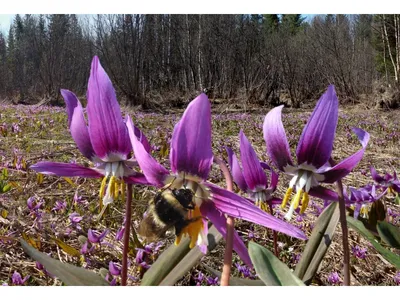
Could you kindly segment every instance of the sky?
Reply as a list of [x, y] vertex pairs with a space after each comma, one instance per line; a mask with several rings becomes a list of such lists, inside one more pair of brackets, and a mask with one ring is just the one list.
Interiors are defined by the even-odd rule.
[[8, 32], [9, 27], [12, 21], [12, 19], [14, 16], [14, 14], [0, 14], [0, 31], [4, 33]]
[[[8, 34], [9, 28], [15, 15], [16, 14], [0, 14], [0, 32], [1, 32], [6, 35]], [[315, 14], [303, 14], [307, 19], [305, 20], [307, 20], [311, 19], [314, 15]], [[23, 16], [23, 14], [20, 15]]]

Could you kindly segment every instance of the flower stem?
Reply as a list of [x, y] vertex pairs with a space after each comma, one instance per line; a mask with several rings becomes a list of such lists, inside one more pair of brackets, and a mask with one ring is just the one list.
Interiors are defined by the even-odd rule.
[[350, 256], [348, 238], [348, 230], [346, 218], [346, 211], [344, 198], [342, 181], [338, 179], [337, 184], [337, 190], [339, 199], [339, 203], [340, 219], [342, 231], [343, 247], [344, 256], [343, 258], [343, 262], [344, 280], [343, 285], [348, 286], [350, 286]]
[[[221, 286], [228, 286], [230, 277], [232, 260], [233, 243], [234, 227], [234, 218], [227, 215], [227, 225], [226, 229], [227, 233], [226, 236], [226, 244], [224, 258], [224, 263], [222, 272], [221, 277]], [[220, 159], [215, 157], [214, 159], [218, 164], [220, 168], [224, 175], [226, 182], [227, 186], [227, 190], [233, 192], [233, 182], [232, 177], [225, 163]]]
[[[277, 244], [278, 240], [278, 236], [276, 231], [274, 230], [272, 230], [273, 234], [273, 241], [274, 249], [274, 253], [276, 257], [279, 257], [278, 242]], [[273, 217], [274, 213], [273, 215], [273, 209], [272, 205], [269, 205], [270, 213]]]
[[122, 286], [126, 286], [127, 284], [128, 262], [129, 242], [131, 217], [132, 213], [131, 209], [132, 199], [132, 184], [127, 184], [127, 198], [126, 202], [125, 223], [125, 227], [123, 243], [123, 255], [122, 259], [121, 284]]

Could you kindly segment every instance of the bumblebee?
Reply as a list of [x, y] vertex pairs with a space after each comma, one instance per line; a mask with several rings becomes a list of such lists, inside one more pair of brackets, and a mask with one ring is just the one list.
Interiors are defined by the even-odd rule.
[[184, 188], [180, 189], [166, 189], [157, 193], [153, 200], [149, 200], [149, 207], [139, 227], [138, 233], [149, 242], [165, 237], [165, 234], [168, 230], [174, 228], [176, 236], [179, 236], [183, 229], [192, 222], [195, 222], [199, 218], [190, 218], [190, 214], [189, 211], [195, 209], [194, 196], [195, 196], [192, 190]]

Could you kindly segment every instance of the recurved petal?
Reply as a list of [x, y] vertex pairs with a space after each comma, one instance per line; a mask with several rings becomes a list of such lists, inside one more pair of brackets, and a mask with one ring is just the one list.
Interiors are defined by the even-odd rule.
[[150, 185], [150, 184], [146, 178], [144, 174], [140, 173], [135, 173], [135, 174], [128, 176], [130, 177], [125, 177], [123, 178], [126, 183], [131, 184], [137, 184], [146, 185]]
[[267, 178], [265, 173], [263, 169], [260, 164], [260, 162], [253, 148], [245, 135], [241, 129], [240, 134], [240, 146], [241, 158], [243, 169], [243, 174], [246, 182], [249, 189], [253, 190], [257, 187], [264, 187], [268, 186]]
[[322, 186], [315, 186], [317, 187], [312, 187], [309, 192], [309, 195], [328, 201], [338, 201], [338, 197], [337, 193]]
[[142, 131], [133, 124], [132, 124], [134, 128], [134, 133], [135, 135], [142, 144], [143, 144], [144, 148], [147, 152], [150, 152], [151, 150], [151, 146], [148, 141], [147, 137], [144, 135]]
[[315, 108], [302, 133], [296, 152], [298, 164], [306, 163], [312, 165], [318, 169], [326, 163], [330, 158], [333, 146], [333, 142], [338, 120], [338, 101], [335, 90], [333, 85], [330, 85], [317, 103]]
[[271, 188], [274, 192], [276, 190], [278, 183], [279, 179], [279, 175], [272, 170], [271, 171]]
[[71, 135], [81, 153], [91, 161], [95, 155], [91, 142], [89, 135], [88, 128], [86, 124], [83, 111], [82, 106], [80, 102], [77, 98], [75, 94], [67, 90], [61, 89], [61, 93], [66, 103], [68, 118], [68, 124], [70, 129]]
[[128, 118], [126, 125], [128, 129], [129, 137], [132, 144], [135, 155], [136, 160], [149, 183], [155, 186], [160, 187], [164, 185], [163, 183], [165, 179], [169, 174], [168, 170], [166, 169], [153, 158], [146, 150], [144, 146], [138, 139], [134, 132], [134, 127], [131, 118]]
[[248, 188], [248, 187], [244, 178], [238, 161], [236, 156], [230, 147], [226, 147], [226, 149], [228, 156], [228, 163], [229, 163], [232, 174], [233, 179], [234, 181], [239, 187], [242, 191], [247, 192]]
[[90, 178], [99, 178], [103, 176], [101, 172], [95, 169], [84, 167], [78, 164], [66, 163], [51, 162], [43, 161], [45, 162], [40, 162], [30, 166], [31, 169], [39, 173], [50, 175], [65, 177], [74, 177], [76, 176]]
[[362, 149], [347, 158], [336, 165], [330, 169], [320, 174], [324, 175], [324, 179], [323, 182], [328, 183], [333, 183], [338, 180], [342, 178], [351, 172], [356, 166], [362, 158], [364, 153], [370, 137], [369, 133], [361, 129], [357, 128], [353, 128], [353, 131], [357, 136], [359, 140], [362, 145]]
[[[225, 216], [210, 202], [204, 202], [200, 208], [202, 215], [208, 218], [213, 224], [216, 228], [223, 236], [226, 240], [226, 225], [227, 221]], [[234, 234], [233, 246], [234, 250], [238, 253], [239, 257], [250, 267], [253, 266], [246, 247], [243, 241], [239, 236], [235, 229]]]
[[102, 160], [107, 160], [109, 154], [120, 155], [122, 159], [126, 159], [132, 148], [125, 123], [122, 117], [120, 107], [117, 101], [115, 91], [109, 78], [105, 71], [102, 67], [97, 56], [92, 59], [91, 71], [88, 86], [87, 97], [88, 99], [87, 112], [89, 123], [89, 132], [93, 148], [95, 152]]
[[300, 239], [307, 239], [304, 233], [299, 229], [294, 226], [289, 224], [266, 213], [250, 202], [235, 194], [210, 183], [205, 184], [210, 188], [212, 195], [213, 202], [216, 208], [230, 216], [248, 221], [253, 223], [258, 224]]
[[268, 154], [275, 165], [282, 171], [284, 171], [284, 167], [288, 165], [293, 165], [289, 146], [284, 128], [281, 120], [281, 116], [283, 105], [281, 105], [272, 109], [266, 116], [264, 121], [263, 128], [263, 133], [266, 144]]
[[375, 168], [371, 166], [370, 168], [371, 176], [375, 182], [382, 183], [384, 180], [384, 178], [377, 173]]
[[175, 126], [172, 136], [170, 158], [171, 168], [174, 173], [185, 172], [197, 176], [206, 180], [213, 160], [213, 155], [211, 145], [211, 108], [209, 100], [205, 94], [201, 94], [190, 103], [186, 109], [180, 121]]

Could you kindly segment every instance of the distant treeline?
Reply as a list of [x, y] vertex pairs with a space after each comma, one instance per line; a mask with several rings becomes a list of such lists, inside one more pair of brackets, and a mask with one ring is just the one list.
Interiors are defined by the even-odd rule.
[[316, 16], [307, 23], [301, 15], [116, 15], [98, 15], [89, 17], [53, 14], [49, 15], [16, 15], [7, 35], [0, 33], [0, 97], [19, 102], [37, 102], [47, 98], [51, 104], [62, 104], [59, 89], [66, 88], [81, 96], [85, 96], [91, 58], [96, 54], [111, 78], [120, 97], [129, 104], [147, 107], [154, 105], [156, 101], [167, 101], [172, 104], [179, 104], [181, 100], [206, 89], [214, 98], [242, 100], [252, 104], [275, 105], [289, 99], [292, 106], [296, 107], [318, 97], [330, 83], [334, 83], [341, 99], [349, 99], [353, 101], [373, 95], [377, 86], [398, 90], [400, 66], [400, 15], [330, 15]]

